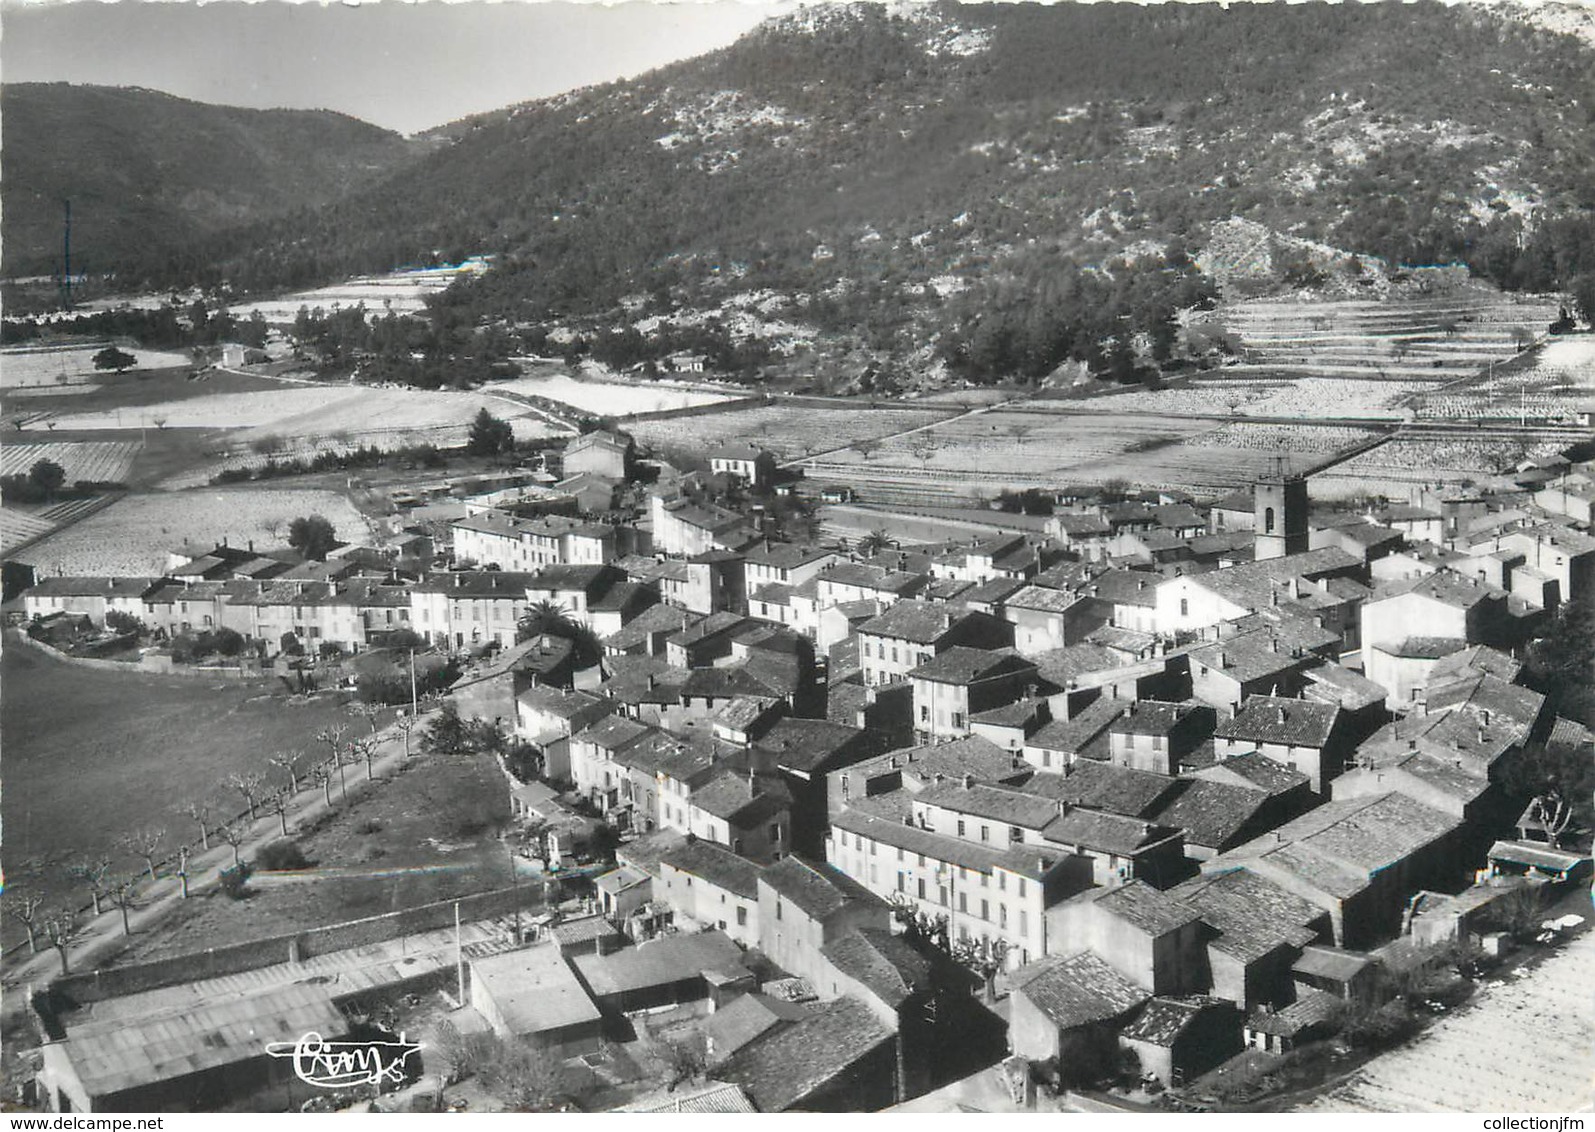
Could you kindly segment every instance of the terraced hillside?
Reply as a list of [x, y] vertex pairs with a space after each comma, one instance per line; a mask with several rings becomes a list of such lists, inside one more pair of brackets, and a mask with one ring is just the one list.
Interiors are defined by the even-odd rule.
[[1225, 371], [1230, 375], [1258, 374], [1447, 382], [1469, 377], [1493, 364], [1509, 360], [1542, 335], [1559, 313], [1554, 301], [1538, 297], [1515, 298], [1469, 287], [1443, 296], [1367, 301], [1262, 300], [1232, 304], [1221, 315], [1226, 327], [1240, 338], [1245, 360]]

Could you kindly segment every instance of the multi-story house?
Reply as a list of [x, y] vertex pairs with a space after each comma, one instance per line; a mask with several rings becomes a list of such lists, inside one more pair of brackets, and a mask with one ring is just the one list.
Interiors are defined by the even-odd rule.
[[1003, 617], [1014, 625], [1014, 647], [1023, 655], [1030, 656], [1078, 644], [1094, 631], [1107, 624], [1113, 618], [1113, 605], [1101, 598], [1084, 593], [1028, 585], [1003, 600]]
[[591, 627], [598, 632], [619, 630], [622, 624], [604, 625], [595, 607], [616, 586], [625, 581], [626, 573], [610, 565], [549, 565], [524, 580], [524, 597], [529, 604], [549, 602], [560, 607], [571, 621]]
[[987, 613], [961, 611], [952, 607], [915, 600], [901, 600], [858, 626], [859, 662], [866, 685], [887, 684], [907, 679], [910, 672], [948, 649], [959, 646], [981, 649], [1003, 648], [1013, 643], [1013, 626]]
[[97, 627], [104, 627], [107, 613], [114, 611], [141, 619], [146, 616], [145, 597], [160, 579], [148, 577], [57, 577], [43, 577], [23, 594], [24, 613], [30, 620], [62, 612], [85, 614]]
[[456, 572], [437, 575], [411, 587], [411, 628], [431, 644], [460, 649], [491, 642], [507, 647], [515, 643], [518, 624], [530, 604], [527, 589], [538, 575], [518, 572]]
[[691, 556], [715, 550], [739, 550], [753, 541], [753, 535], [744, 517], [739, 513], [710, 504], [696, 504], [684, 499], [668, 502], [659, 494], [650, 495], [650, 514], [652, 522], [652, 543], [655, 553]]
[[1330, 782], [1342, 771], [1351, 752], [1340, 718], [1340, 709], [1333, 704], [1271, 696], [1253, 696], [1230, 718], [1219, 719], [1214, 735], [1214, 754], [1221, 759], [1254, 750], [1290, 769], [1308, 775], [1313, 792], [1324, 796]]
[[709, 453], [711, 474], [731, 477], [740, 483], [755, 489], [761, 489], [772, 485], [777, 471], [777, 462], [775, 456], [766, 450], [745, 442], [734, 442], [716, 448]]
[[1198, 704], [1140, 701], [1128, 704], [1108, 728], [1110, 762], [1118, 765], [1165, 775], [1178, 774], [1181, 765], [1212, 735], [1216, 720], [1213, 708]]
[[905, 570], [894, 570], [868, 564], [843, 562], [828, 565], [816, 576], [816, 610], [847, 602], [873, 600], [888, 606], [903, 598], [913, 596], [925, 589], [926, 575]]
[[907, 673], [914, 690], [914, 723], [917, 739], [922, 742], [970, 735], [970, 716], [1015, 702], [1038, 685], [1037, 664], [1008, 650], [990, 651], [954, 645]]

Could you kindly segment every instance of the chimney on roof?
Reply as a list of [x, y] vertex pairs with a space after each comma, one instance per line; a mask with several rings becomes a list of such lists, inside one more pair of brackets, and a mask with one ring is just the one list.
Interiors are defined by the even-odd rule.
[[254, 551], [254, 546], [253, 539], [248, 539], [248, 549], [252, 554]]
[[228, 548], [228, 536], [224, 536], [221, 541], [221, 548]]
[[1287, 713], [1284, 706], [1279, 706], [1277, 709], [1277, 723], [1284, 724], [1287, 720]]
[[463, 575], [456, 573], [453, 576], [453, 583], [455, 588], [460, 588], [463, 584]]

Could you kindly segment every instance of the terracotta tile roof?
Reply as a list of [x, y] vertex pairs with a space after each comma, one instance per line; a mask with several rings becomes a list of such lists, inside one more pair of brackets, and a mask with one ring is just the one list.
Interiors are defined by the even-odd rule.
[[657, 857], [658, 863], [691, 875], [734, 894], [752, 900], [757, 899], [758, 877], [761, 871], [758, 865], [720, 845], [694, 838], [669, 845]]
[[1104, 738], [1111, 723], [1121, 715], [1128, 702], [1102, 695], [1069, 720], [1055, 720], [1045, 725], [1026, 741], [1026, 747], [1069, 754], [1080, 754], [1090, 749], [1097, 740]]
[[1054, 801], [1021, 790], [975, 783], [966, 786], [956, 780], [928, 786], [915, 797], [915, 803], [947, 809], [952, 812], [999, 821], [1029, 829], [1040, 830], [1059, 816], [1059, 808]]
[[1187, 844], [1218, 850], [1228, 848], [1269, 801], [1269, 795], [1260, 790], [1197, 778], [1189, 781], [1183, 790], [1153, 816], [1159, 824], [1183, 830]]
[[788, 856], [763, 869], [760, 880], [812, 918], [823, 920], [851, 904], [860, 903], [870, 906], [884, 906], [880, 899], [846, 875], [826, 864], [805, 862], [794, 856]]
[[1108, 890], [1090, 890], [1081, 898], [1091, 900], [1097, 907], [1153, 936], [1166, 935], [1200, 918], [1197, 910], [1139, 880]]
[[1264, 878], [1239, 867], [1204, 874], [1167, 890], [1170, 896], [1196, 909], [1203, 921], [1218, 932], [1210, 946], [1245, 963], [1257, 960], [1284, 946], [1301, 947], [1319, 937], [1319, 932], [1311, 926], [1327, 919], [1324, 911]]
[[1178, 835], [1178, 831], [1157, 824], [1111, 814], [1081, 809], [1073, 809], [1051, 821], [1041, 833], [1049, 843], [1108, 853], [1124, 857], [1132, 857], [1148, 847]]
[[1115, 1020], [1139, 1008], [1151, 996], [1125, 978], [1092, 952], [1087, 951], [1068, 957], [1052, 956], [1031, 964], [1013, 973], [1009, 980], [1014, 994], [1024, 996], [1053, 1024], [1062, 1030]]
[[1321, 748], [1327, 745], [1339, 716], [1338, 706], [1318, 702], [1271, 696], [1254, 695], [1247, 699], [1233, 718], [1219, 720], [1215, 732], [1215, 737], [1241, 741]]
[[790, 792], [778, 778], [758, 778], [742, 772], [727, 771], [691, 793], [689, 800], [691, 804], [716, 817], [722, 818], [736, 828], [748, 829], [759, 825], [790, 809], [792, 801]]
[[[1177, 779], [1143, 770], [1089, 761], [1075, 764], [1049, 796], [1057, 797], [1073, 805], [1130, 817], [1142, 817], [1156, 810], [1179, 786]], [[1027, 790], [1035, 787], [1026, 784]]]
[[743, 1086], [762, 1113], [780, 1112], [801, 1106], [803, 1100], [842, 1076], [853, 1066], [895, 1039], [892, 1031], [879, 1021], [864, 1004], [848, 998], [838, 998], [815, 1009], [808, 1017], [776, 1033], [765, 1035], [740, 1051], [717, 1072], [725, 1081]]
[[1155, 997], [1147, 1006], [1120, 1034], [1123, 1039], [1161, 1047], [1172, 1047], [1186, 1029], [1199, 1018], [1204, 1011], [1213, 1009], [1235, 1011], [1234, 1005], [1224, 1000], [1206, 997], [1195, 996], [1187, 998]]
[[931, 962], [905, 940], [887, 930], [864, 928], [849, 933], [823, 947], [822, 952], [838, 970], [860, 982], [890, 1008], [898, 1008], [911, 996], [928, 988]]
[[1240, 785], [1247, 786], [1271, 796], [1296, 788], [1310, 781], [1309, 777], [1257, 752], [1249, 752], [1220, 760], [1196, 772], [1196, 778], [1221, 783], [1233, 783], [1238, 778]]

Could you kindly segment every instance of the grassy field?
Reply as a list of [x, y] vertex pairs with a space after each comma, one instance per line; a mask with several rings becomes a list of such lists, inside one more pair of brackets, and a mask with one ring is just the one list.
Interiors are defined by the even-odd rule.
[[0, 804], [5, 839], [0, 854], [8, 881], [16, 884], [31, 860], [47, 863], [36, 882], [54, 897], [79, 896], [58, 866], [96, 849], [111, 852], [120, 868], [131, 870], [136, 862], [115, 848], [118, 836], [143, 826], [164, 826], [172, 839], [197, 836], [181, 809], [187, 802], [220, 795], [228, 774], [267, 768], [265, 760], [275, 749], [312, 748], [314, 732], [331, 722], [348, 720], [346, 710], [334, 697], [293, 703], [269, 684], [175, 678], [101, 671], [71, 666], [7, 639], [0, 657], [0, 745], [4, 752], [5, 789]]
[[[368, 533], [364, 518], [341, 492], [319, 489], [254, 486], [129, 495], [105, 510], [28, 548], [24, 558], [43, 574], [92, 575], [104, 574], [157, 575], [164, 571], [167, 550], [185, 542], [213, 544], [225, 538], [232, 545], [281, 546], [292, 518], [319, 513], [330, 520], [342, 540], [363, 541]], [[266, 528], [275, 521], [281, 524], [275, 539]]]
[[716, 393], [687, 388], [671, 383], [608, 381], [578, 378], [565, 367], [522, 361], [527, 376], [508, 381], [496, 382], [483, 387], [488, 392], [501, 390], [558, 401], [592, 414], [614, 416], [700, 406], [723, 402], [739, 392]]
[[[297, 834], [295, 839], [314, 868], [302, 876], [288, 874], [252, 880], [248, 899], [237, 902], [219, 893], [190, 901], [177, 917], [136, 941], [116, 962], [125, 963], [180, 954], [309, 927], [388, 912], [510, 884], [509, 857], [496, 835], [510, 817], [507, 784], [491, 756], [416, 756], [374, 790], [357, 796], [314, 830]], [[346, 868], [377, 875], [352, 877], [336, 875]]]
[[956, 412], [956, 408], [820, 408], [779, 404], [721, 413], [630, 423], [627, 427], [640, 443], [703, 453], [709, 448], [735, 440], [750, 441], [790, 459], [859, 441], [880, 438], [942, 420]]
[[[10, 348], [0, 352], [0, 385], [16, 388], [62, 385], [107, 379], [107, 372], [94, 368], [93, 358], [107, 343], [45, 347], [33, 346]], [[135, 359], [134, 367], [140, 370], [170, 369], [192, 365], [192, 359], [187, 353], [158, 351], [136, 348], [129, 351]]]

